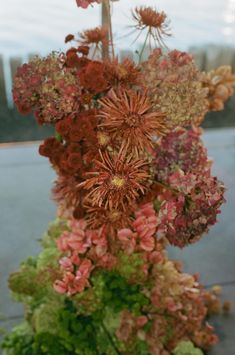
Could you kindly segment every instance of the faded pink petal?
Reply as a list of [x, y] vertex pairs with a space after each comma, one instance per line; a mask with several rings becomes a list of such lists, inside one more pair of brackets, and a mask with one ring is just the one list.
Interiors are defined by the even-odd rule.
[[145, 316], [139, 316], [136, 320], [136, 326], [138, 327], [142, 327], [148, 322], [148, 318]]
[[155, 239], [152, 237], [145, 237], [141, 239], [140, 244], [141, 249], [142, 249], [149, 252], [153, 250], [155, 246]]
[[132, 238], [134, 233], [129, 229], [125, 228], [126, 229], [119, 230], [118, 233], [118, 238], [121, 240], [126, 240]]
[[62, 281], [58, 280], [56, 280], [53, 285], [54, 290], [59, 293], [62, 294], [66, 293], [67, 292], [67, 288], [66, 284]]
[[61, 267], [67, 271], [68, 271], [72, 272], [73, 270], [73, 265], [71, 259], [67, 257], [64, 257], [59, 260], [59, 265], [60, 263]]

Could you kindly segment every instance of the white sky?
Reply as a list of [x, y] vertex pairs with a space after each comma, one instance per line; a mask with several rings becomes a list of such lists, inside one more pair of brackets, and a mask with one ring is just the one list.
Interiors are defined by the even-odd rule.
[[[54, 50], [62, 49], [65, 47], [63, 42], [66, 34], [71, 33], [75, 33], [84, 29], [97, 26], [100, 21], [100, 11], [101, 7], [97, 5], [87, 10], [77, 8], [75, 0], [0, 0], [0, 53], [5, 56], [12, 55], [25, 55], [28, 53], [40, 53], [44, 54]], [[120, 0], [113, 4], [114, 12], [113, 19], [114, 31], [118, 48], [129, 48], [134, 37], [121, 37], [130, 31], [127, 26], [131, 24], [130, 8], [140, 5], [150, 5], [155, 6], [160, 10], [164, 10], [169, 16], [171, 20], [171, 25], [174, 36], [167, 42], [170, 47], [176, 47], [180, 49], [186, 49], [191, 45], [196, 45], [212, 43], [227, 44], [235, 45], [235, 0]]]

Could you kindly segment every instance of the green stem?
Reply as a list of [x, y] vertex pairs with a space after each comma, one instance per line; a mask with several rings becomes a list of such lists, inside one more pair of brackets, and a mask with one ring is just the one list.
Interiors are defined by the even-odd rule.
[[104, 323], [102, 322], [101, 324], [102, 328], [106, 334], [110, 342], [116, 353], [116, 354], [121, 355], [120, 351], [118, 349], [115, 344], [111, 335], [108, 331]]
[[143, 54], [146, 47], [147, 42], [149, 35], [149, 31], [148, 31], [144, 42], [143, 46], [139, 55], [139, 65], [141, 63], [142, 57]]

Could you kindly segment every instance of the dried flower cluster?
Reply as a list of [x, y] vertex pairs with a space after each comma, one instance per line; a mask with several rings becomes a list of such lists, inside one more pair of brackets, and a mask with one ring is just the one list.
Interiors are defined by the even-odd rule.
[[221, 66], [216, 69], [204, 74], [203, 81], [203, 86], [209, 89], [208, 95], [208, 99], [210, 111], [220, 111], [224, 109], [224, 104], [228, 99], [229, 97], [233, 95], [234, 91], [233, 87], [235, 84], [235, 75], [232, 74], [232, 70], [230, 66]]
[[[165, 243], [163, 239], [158, 241], [155, 237], [158, 220], [152, 204], [145, 204], [135, 215], [135, 219], [132, 225], [132, 229], [125, 228], [118, 231], [116, 240], [111, 240], [103, 228], [95, 231], [87, 229], [85, 221], [81, 220], [77, 221], [73, 220], [68, 222], [69, 229], [62, 233], [57, 240], [57, 245], [63, 256], [60, 260], [62, 279], [55, 281], [54, 288], [58, 293], [71, 295], [83, 291], [85, 287], [92, 287], [89, 281], [90, 273], [101, 269], [122, 271], [131, 282], [136, 282], [143, 287], [141, 291], [147, 300], [138, 316], [127, 310], [122, 311], [120, 324], [116, 332], [117, 337], [127, 346], [130, 354], [135, 354], [137, 339], [146, 340], [151, 354], [156, 354], [156, 349], [161, 353], [168, 354], [184, 338], [191, 340], [201, 348], [206, 348], [216, 342], [217, 338], [213, 333], [213, 328], [207, 324], [202, 323], [207, 312], [206, 302], [213, 304], [213, 297], [207, 292], [201, 290], [196, 277], [182, 273], [178, 265], [167, 258], [164, 247]], [[133, 269], [129, 274], [123, 267], [123, 258], [126, 253], [129, 260], [137, 257], [139, 264], [138, 270]], [[167, 342], [163, 342], [163, 338], [168, 334]]]
[[[145, 204], [136, 214], [131, 229], [119, 229], [117, 238], [112, 240], [105, 229], [93, 230], [88, 229], [85, 220], [59, 220], [52, 225], [43, 239], [43, 250], [38, 258], [30, 258], [23, 263], [19, 271], [12, 274], [9, 280], [10, 288], [26, 305], [27, 320], [5, 339], [4, 348], [10, 351], [14, 349], [14, 354], [22, 354], [25, 349], [31, 354], [62, 354], [71, 355], [76, 353], [91, 354], [146, 354], [175, 355], [186, 354], [203, 354], [200, 349], [206, 350], [218, 341], [213, 329], [205, 320], [205, 317], [222, 310], [218, 297], [218, 287], [208, 291], [203, 290], [196, 277], [182, 272], [180, 263], [169, 260], [165, 250], [165, 241], [154, 238], [157, 223], [156, 214], [151, 204]], [[229, 308], [226, 302], [223, 308]], [[59, 257], [59, 268], [57, 262]]]
[[[65, 53], [54, 53], [43, 59], [37, 57], [17, 70], [13, 92], [14, 100], [21, 113], [34, 112], [39, 124], [50, 124], [55, 126], [55, 136], [45, 139], [39, 148], [39, 153], [48, 158], [58, 177], [53, 190], [53, 195], [58, 204], [58, 214], [59, 220], [56, 233], [45, 242], [45, 248], [52, 253], [44, 267], [45, 275], [40, 268], [40, 257], [36, 266], [28, 265], [25, 271], [11, 279], [11, 288], [30, 297], [32, 312], [45, 300], [45, 295], [38, 297], [39, 287], [35, 285], [36, 295], [25, 279], [28, 274], [34, 282], [45, 282], [50, 300], [54, 299], [61, 312], [67, 312], [68, 303], [76, 320], [80, 325], [80, 333], [70, 339], [79, 339], [79, 347], [75, 344], [59, 349], [57, 353], [162, 355], [179, 354], [181, 348], [195, 349], [193, 345], [205, 350], [217, 340], [212, 328], [205, 321], [208, 312], [218, 306], [218, 300], [215, 295], [203, 290], [195, 277], [182, 272], [178, 264], [169, 260], [164, 249], [168, 243], [182, 248], [200, 239], [215, 222], [221, 205], [224, 201], [224, 185], [211, 174], [211, 164], [201, 138], [202, 130], [198, 127], [208, 110], [222, 108], [223, 102], [231, 95], [234, 78], [229, 68], [221, 68], [206, 75], [199, 72], [190, 55], [176, 50], [163, 54], [160, 48], [155, 49], [146, 62], [138, 65], [128, 59], [119, 62], [117, 58], [98, 60], [95, 55], [102, 45], [110, 46], [106, 28], [96, 28], [82, 32], [77, 40], [71, 33], [65, 39], [66, 43], [73, 41], [74, 46]], [[152, 38], [161, 45], [164, 36], [169, 34], [166, 14], [147, 7], [140, 7], [133, 11], [136, 29], [147, 31], [146, 41]], [[32, 342], [43, 349], [43, 339], [32, 334]], [[78, 6], [85, 8], [96, 1], [77, 0]], [[104, 333], [109, 341], [104, 350]]]
[[150, 92], [152, 105], [157, 110], [159, 110], [167, 115], [167, 126], [172, 129], [178, 126], [188, 126], [192, 124], [200, 124], [207, 111], [207, 89], [202, 86], [202, 75], [196, 67], [190, 54], [175, 50], [170, 52], [166, 55], [163, 55], [161, 49], [156, 49], [150, 56], [148, 61], [143, 64], [144, 76], [145, 84]]
[[[151, 354], [155, 354], [157, 349], [159, 353], [169, 354], [181, 340], [186, 338], [192, 341], [201, 348], [207, 348], [216, 342], [217, 338], [213, 333], [213, 328], [203, 322], [209, 306], [212, 309], [215, 301], [208, 292], [202, 291], [196, 277], [181, 272], [180, 265], [169, 260], [165, 252], [165, 240], [158, 241], [155, 237], [157, 225], [157, 218], [156, 213], [151, 204], [145, 204], [135, 214], [135, 219], [132, 224], [132, 229], [122, 229], [118, 231], [116, 239], [111, 240], [104, 228], [97, 230], [88, 230], [84, 220], [69, 220], [67, 224], [68, 228], [57, 238], [57, 245], [62, 254], [60, 261], [61, 279], [57, 279], [54, 284], [55, 290], [61, 294], [73, 295], [84, 291], [85, 287], [92, 289], [89, 279], [91, 274], [103, 269], [108, 270], [118, 270], [132, 282], [142, 285], [140, 292], [145, 296], [146, 300], [139, 315], [124, 309], [120, 314], [120, 324], [116, 331], [116, 336], [128, 347], [130, 355], [136, 353], [136, 342], [140, 339], [147, 341]], [[132, 267], [130, 271], [122, 265], [126, 255], [131, 260], [137, 258], [139, 266], [138, 270]], [[168, 334], [167, 342], [163, 342], [161, 336]]]

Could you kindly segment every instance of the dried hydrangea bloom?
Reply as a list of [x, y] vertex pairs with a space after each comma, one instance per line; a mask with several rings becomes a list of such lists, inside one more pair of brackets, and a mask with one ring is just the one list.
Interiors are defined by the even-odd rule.
[[61, 119], [65, 116], [77, 110], [80, 94], [80, 88], [78, 79], [72, 70], [68, 68], [63, 68], [64, 61], [64, 57], [55, 53], [53, 53], [45, 58], [36, 57], [28, 64], [24, 65], [18, 69], [15, 80], [13, 91], [13, 99], [20, 111], [24, 110], [28, 109], [28, 112], [32, 110], [37, 110], [37, 118], [40, 124], [45, 122], [50, 123], [55, 122]]
[[[149, 290], [144, 292], [150, 301], [138, 315], [128, 310], [123, 310], [121, 314], [121, 318], [119, 326], [116, 332], [117, 337], [127, 346], [130, 353], [137, 353], [139, 346], [138, 339], [144, 339], [148, 346], [147, 353], [154, 355], [156, 354], [167, 355], [173, 354], [173, 350], [183, 339], [188, 339], [201, 348], [206, 349], [217, 342], [218, 338], [214, 335], [214, 329], [205, 320], [207, 312], [207, 304], [212, 302], [212, 296], [207, 292], [202, 290], [198, 282], [196, 277], [182, 272], [175, 263], [169, 260], [160, 249], [157, 253], [162, 256], [161, 262], [153, 263], [154, 258], [150, 261], [151, 267], [151, 273], [148, 279], [151, 280], [151, 286]], [[156, 254], [156, 252], [152, 252], [150, 255]]]
[[199, 174], [203, 174], [209, 170], [211, 165], [211, 161], [208, 158], [206, 149], [201, 139], [202, 131], [200, 128], [196, 128], [188, 130], [184, 128], [178, 128], [162, 137], [156, 142], [155, 149], [155, 158], [154, 162], [156, 175], [155, 176], [156, 180], [166, 183], [169, 183], [169, 177], [178, 169], [180, 169], [186, 173], [193, 172]]
[[26, 64], [24, 64], [18, 68], [14, 79], [13, 96], [14, 102], [20, 112], [24, 113], [22, 109], [27, 110], [29, 112], [36, 108], [40, 105], [39, 101], [41, 96], [42, 85], [49, 76], [50, 78], [51, 73], [59, 72], [61, 71], [63, 59], [55, 53], [53, 53], [47, 57], [43, 58], [36, 56]]
[[167, 116], [166, 123], [168, 127], [172, 129], [178, 126], [185, 126], [193, 124], [199, 124], [207, 111], [207, 101], [206, 99], [208, 90], [207, 88], [203, 88], [201, 74], [196, 67], [190, 55], [186, 53], [175, 50], [163, 56], [160, 49], [156, 49], [150, 56], [147, 62], [143, 63], [143, 71], [145, 84], [149, 91], [152, 103], [155, 110], [163, 112]]
[[217, 220], [217, 216], [220, 212], [219, 207], [225, 202], [224, 195], [225, 188], [223, 184], [215, 178], [208, 175], [190, 173], [186, 174], [181, 170], [179, 170], [169, 177], [169, 187], [164, 188], [162, 193], [159, 193], [155, 201], [155, 205], [158, 212], [158, 222], [157, 233], [158, 237], [162, 236], [166, 237], [171, 244], [181, 248], [197, 241], [201, 238], [204, 233], [208, 232], [209, 227], [215, 224]]
[[157, 111], [152, 111], [152, 107], [147, 95], [144, 93], [133, 91], [120, 89], [117, 92], [113, 91], [107, 96], [100, 101], [101, 108], [99, 115], [101, 122], [99, 126], [105, 130], [110, 136], [112, 140], [119, 142], [128, 149], [135, 152], [136, 155], [149, 149], [152, 145], [153, 136], [161, 134], [165, 132], [164, 118], [164, 114]]
[[112, 156], [106, 152], [100, 152], [100, 160], [95, 160], [94, 163], [97, 170], [86, 174], [94, 177], [89, 178], [79, 185], [84, 189], [89, 191], [86, 198], [93, 206], [98, 206], [111, 210], [115, 209], [125, 211], [134, 204], [136, 200], [146, 189], [146, 181], [149, 177], [148, 164], [145, 160], [138, 159], [127, 153], [125, 149], [121, 149], [119, 153]]
[[147, 7], [141, 6], [142, 7], [137, 7], [133, 10], [132, 15], [136, 23], [135, 28], [141, 31], [146, 30], [147, 34], [146, 38], [150, 40], [150, 44], [152, 39], [159, 45], [165, 45], [163, 38], [166, 36], [170, 36], [169, 26], [169, 22], [167, 16], [164, 12], [159, 12], [151, 7]]
[[209, 111], [220, 111], [224, 109], [224, 104], [228, 99], [229, 97], [233, 95], [234, 91], [233, 87], [235, 86], [235, 76], [232, 72], [232, 68], [229, 66], [221, 66], [216, 69], [204, 74], [203, 77], [203, 86], [209, 89], [208, 93]]

